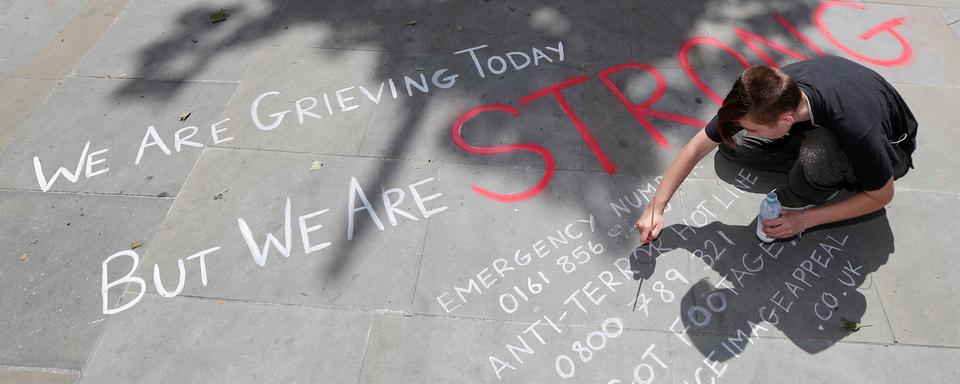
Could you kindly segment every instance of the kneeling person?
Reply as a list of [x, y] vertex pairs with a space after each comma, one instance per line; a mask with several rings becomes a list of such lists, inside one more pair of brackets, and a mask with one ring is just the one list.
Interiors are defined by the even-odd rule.
[[[734, 84], [715, 117], [687, 143], [668, 168], [655, 195], [636, 224], [643, 242], [650, 242], [659, 235], [663, 224], [663, 210], [681, 183], [702, 158], [720, 144], [720, 155], [730, 161], [747, 167], [787, 174], [788, 183], [775, 191], [786, 210], [780, 218], [764, 222], [764, 231], [772, 238], [789, 238], [815, 226], [858, 217], [881, 209], [893, 199], [894, 180], [903, 177], [912, 166], [911, 156], [916, 146], [917, 122], [898, 92], [876, 72], [849, 60], [833, 56], [823, 56], [786, 65], [780, 70], [766, 66], [754, 66], [743, 72]], [[861, 191], [831, 205], [822, 205], [847, 184]]]

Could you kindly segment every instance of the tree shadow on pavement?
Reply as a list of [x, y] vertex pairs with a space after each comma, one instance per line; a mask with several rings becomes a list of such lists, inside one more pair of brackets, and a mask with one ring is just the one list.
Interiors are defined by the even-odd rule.
[[[785, 16], [799, 28], [805, 26], [816, 3], [805, 1], [779, 1], [753, 5], [752, 12], [730, 23], [731, 14], [720, 9], [737, 6], [737, 1], [653, 2], [615, 1], [586, 4], [578, 1], [533, 1], [514, 4], [477, 0], [465, 2], [415, 1], [398, 2], [381, 0], [350, 3], [300, 0], [264, 0], [262, 7], [235, 3], [226, 8], [238, 16], [214, 25], [205, 18], [221, 6], [199, 5], [187, 7], [178, 15], [179, 28], [165, 33], [164, 37], [139, 48], [139, 65], [130, 83], [112, 95], [116, 98], [132, 97], [143, 91], [141, 83], [163, 78], [180, 81], [172, 86], [156, 88], [160, 99], [169, 99], [223, 57], [240, 50], [253, 55], [264, 45], [311, 47], [328, 56], [344, 55], [356, 48], [376, 52], [379, 65], [406, 64], [413, 53], [450, 55], [455, 51], [487, 43], [501, 52], [563, 41], [570, 72], [634, 61], [677, 70], [677, 51], [684, 40], [704, 33], [701, 24], [719, 23], [727, 34], [736, 26], [788, 44], [802, 52], [803, 46], [773, 18], [776, 14]], [[606, 104], [585, 113], [608, 116], [614, 110], [628, 130], [597, 126], [592, 131], [602, 142], [630, 141], [629, 151], [619, 160], [636, 161], [637, 154], [656, 153], [631, 172], [641, 175], [659, 175], [669, 158], [663, 147], [652, 140], [616, 99], [611, 96]], [[427, 119], [426, 103], [398, 99], [408, 110], [396, 120], [389, 147], [378, 156], [388, 159], [410, 159], [415, 140]], [[715, 106], [701, 104], [704, 97], [691, 82], [671, 83], [669, 93], [684, 95], [682, 102], [663, 102], [658, 107], [679, 113], [708, 114]], [[743, 68], [732, 58], [708, 47], [691, 54], [691, 63], [701, 70], [722, 71], [732, 78]], [[488, 95], [482, 82], [464, 75], [458, 90], [485, 101], [513, 104], [525, 93]], [[507, 143], [544, 142], [543, 130], [531, 129], [494, 130], [494, 142]], [[674, 122], [655, 120], [662, 131], [671, 132], [670, 140], [676, 146], [694, 134], [698, 128], [682, 127]], [[372, 181], [389, 186], [400, 162], [384, 162]], [[334, 255], [336, 262], [326, 275], [339, 275], [350, 258], [349, 246]], [[451, 119], [426, 136], [449, 145]], [[612, 80], [619, 86], [649, 80], [649, 74], [638, 72]], [[755, 63], [762, 62], [740, 40], [730, 39], [728, 43]], [[587, 207], [591, 198], [583, 194], [564, 197], [563, 203]], [[490, 160], [451, 149], [467, 163], [488, 164]], [[194, 38], [216, 49], [208, 51], [182, 49]], [[362, 231], [377, 231], [370, 222], [357, 223], [356, 238], [363, 238]], [[536, 157], [515, 166], [544, 167]], [[547, 148], [556, 153], [586, 149], [581, 148]], [[578, 88], [564, 92], [584, 96]], [[791, 58], [770, 52], [778, 60]], [[568, 120], [566, 129], [576, 130]], [[564, 113], [555, 104], [556, 114]], [[521, 180], [516, 188], [526, 188]], [[580, 72], [594, 77], [595, 72]], [[579, 112], [588, 107], [576, 106]]]
[[[791, 340], [801, 349], [811, 354], [820, 352], [858, 331], [883, 340], [889, 334], [871, 274], [885, 264], [894, 250], [894, 240], [885, 209], [862, 217], [813, 229], [804, 233], [802, 237], [763, 244], [756, 238], [756, 220], [745, 226], [729, 225], [716, 221], [700, 227], [677, 224], [666, 227], [655, 241], [637, 248], [630, 260], [636, 280], [649, 278], [656, 267], [656, 258], [676, 249], [685, 249], [692, 258], [699, 258], [704, 263], [694, 263], [694, 269], [702, 265], [705, 273], [712, 276], [698, 279], [682, 297], [679, 316], [683, 325], [672, 331], [687, 333], [682, 338], [711, 360], [724, 361], [740, 355], [752, 344], [760, 343], [756, 336], [782, 336]], [[677, 257], [677, 252], [667, 257]]]

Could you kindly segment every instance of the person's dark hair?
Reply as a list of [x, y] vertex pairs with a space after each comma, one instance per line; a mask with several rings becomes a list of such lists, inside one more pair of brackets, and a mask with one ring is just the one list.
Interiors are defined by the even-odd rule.
[[745, 70], [739, 77], [724, 100], [717, 114], [718, 132], [723, 142], [730, 146], [734, 145], [733, 136], [744, 128], [737, 121], [746, 116], [756, 123], [765, 125], [775, 123], [782, 113], [795, 110], [801, 99], [801, 92], [796, 82], [787, 75], [778, 69], [763, 65], [758, 65]]

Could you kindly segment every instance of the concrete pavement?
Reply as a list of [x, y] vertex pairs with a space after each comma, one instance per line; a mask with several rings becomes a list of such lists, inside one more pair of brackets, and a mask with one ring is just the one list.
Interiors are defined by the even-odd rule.
[[[960, 103], [960, 2], [952, 0], [833, 2], [802, 1], [588, 2], [405, 1], [315, 2], [305, 0], [36, 2], [0, 0], [0, 242], [4, 248], [0, 269], [0, 383], [283, 383], [570, 382], [583, 383], [958, 382], [960, 279], [951, 253], [960, 198], [955, 110]], [[779, 184], [781, 176], [704, 159], [670, 202], [661, 238], [643, 247], [630, 227], [657, 188], [660, 176], [686, 141], [700, 129], [745, 63], [787, 63], [823, 53], [845, 56], [879, 71], [899, 89], [921, 124], [914, 170], [896, 183], [896, 198], [886, 209], [863, 218], [808, 231], [799, 239], [761, 246], [753, 235], [760, 195]], [[214, 23], [210, 16], [222, 10], [227, 20]]]

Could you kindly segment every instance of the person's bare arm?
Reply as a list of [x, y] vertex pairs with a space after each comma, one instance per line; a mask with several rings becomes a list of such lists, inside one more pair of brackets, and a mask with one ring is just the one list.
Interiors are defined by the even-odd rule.
[[876, 211], [886, 206], [894, 197], [894, 182], [892, 176], [884, 186], [877, 190], [861, 192], [836, 203], [817, 207], [806, 210], [802, 213], [791, 210], [784, 210], [781, 218], [764, 221], [764, 232], [769, 236], [775, 238], [789, 238], [805, 230], [816, 226], [840, 221], [862, 216]]
[[707, 136], [704, 130], [700, 130], [683, 148], [667, 169], [654, 196], [635, 225], [640, 233], [642, 243], [647, 243], [655, 239], [659, 234], [663, 224], [662, 213], [673, 195], [698, 162], [718, 145]]

